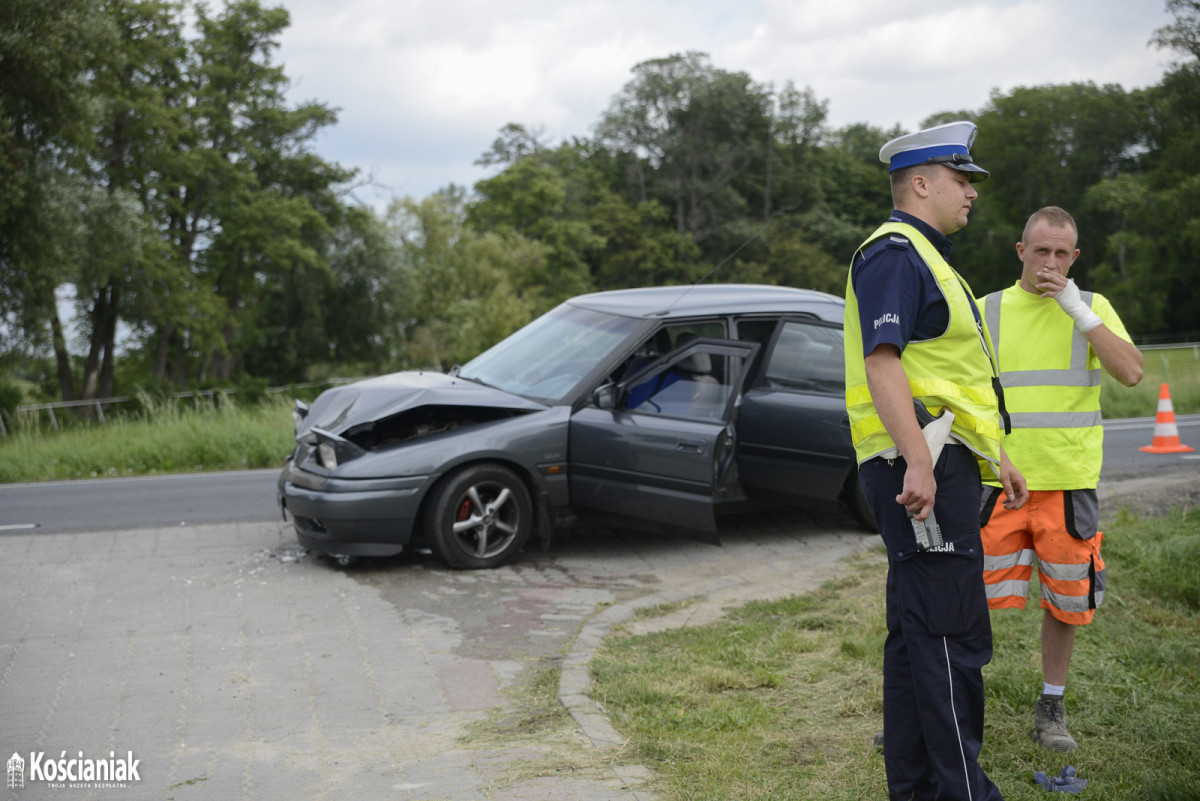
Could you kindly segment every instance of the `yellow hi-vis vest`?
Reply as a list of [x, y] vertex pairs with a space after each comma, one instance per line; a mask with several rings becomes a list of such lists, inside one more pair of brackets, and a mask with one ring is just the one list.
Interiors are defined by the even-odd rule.
[[[951, 434], [976, 453], [982, 464], [985, 460], [997, 473], [1000, 456], [1000, 415], [993, 380], [995, 374], [990, 340], [972, 311], [975, 301], [969, 287], [924, 235], [911, 225], [889, 222], [878, 228], [859, 249], [859, 253], [882, 236], [897, 235], [909, 240], [935, 277], [949, 308], [949, 323], [944, 334], [932, 340], [909, 342], [900, 356], [914, 399], [920, 399], [934, 416], [947, 407], [955, 414]], [[847, 280], [844, 325], [845, 338], [846, 402], [857, 459], [860, 464], [895, 446], [877, 413], [867, 385], [858, 305], [850, 273]]]
[[[1003, 442], [1011, 461], [1022, 471], [1030, 490], [1091, 489], [1097, 487], [1102, 461], [1103, 432], [1100, 407], [1101, 363], [1086, 338], [1055, 301], [1022, 290], [1018, 284], [983, 299], [986, 325], [993, 337], [1007, 408], [1011, 414], [1012, 431]], [[1107, 324], [1110, 307], [1102, 297], [1081, 291], [1081, 296], [1089, 307], [1096, 307]]]

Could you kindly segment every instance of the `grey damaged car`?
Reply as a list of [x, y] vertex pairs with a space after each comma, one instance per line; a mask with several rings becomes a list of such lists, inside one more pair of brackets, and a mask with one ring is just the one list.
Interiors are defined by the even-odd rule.
[[302, 547], [346, 562], [357, 556], [392, 556], [411, 546], [428, 547], [450, 568], [491, 568], [509, 561], [534, 537], [546, 545], [555, 529], [596, 522], [715, 535], [718, 515], [764, 504], [819, 505], [839, 502], [867, 526], [872, 524], [858, 487], [844, 401], [841, 298], [813, 291], [753, 285], [704, 285], [623, 290], [582, 295], [565, 302], [450, 373], [408, 370], [327, 390], [309, 407], [296, 403], [296, 446], [278, 480], [279, 501], [292, 518]]

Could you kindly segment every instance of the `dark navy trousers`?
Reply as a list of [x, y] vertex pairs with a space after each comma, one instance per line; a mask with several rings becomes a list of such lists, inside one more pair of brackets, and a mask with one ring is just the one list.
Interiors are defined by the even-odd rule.
[[979, 520], [981, 489], [979, 469], [974, 455], [965, 447], [954, 445], [944, 448], [935, 468], [937, 487], [934, 509], [945, 543], [939, 551], [919, 552], [905, 508], [894, 500], [902, 490], [906, 464], [902, 458], [891, 462], [877, 458], [860, 465], [860, 482], [875, 517], [887, 550], [889, 566], [886, 590], [887, 637], [884, 652], [884, 758], [890, 799], [905, 801], [995, 801], [1003, 797], [977, 763], [983, 735], [984, 707], [982, 668], [992, 656], [992, 635], [982, 574], [983, 556]]

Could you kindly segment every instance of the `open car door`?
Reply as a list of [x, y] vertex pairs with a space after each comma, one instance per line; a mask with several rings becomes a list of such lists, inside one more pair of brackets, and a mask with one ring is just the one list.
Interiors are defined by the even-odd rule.
[[845, 403], [843, 338], [842, 325], [818, 320], [798, 319], [784, 321], [770, 345], [760, 375], [744, 395], [739, 426], [741, 440], [737, 465], [747, 494], [803, 503], [838, 497], [855, 461]]
[[715, 535], [717, 503], [742, 497], [735, 467], [736, 434], [732, 422], [746, 372], [759, 346], [755, 343], [715, 339], [696, 339], [680, 348], [643, 366], [638, 366], [616, 383], [607, 383], [596, 390], [590, 402], [571, 417], [569, 440], [569, 478], [572, 504], [578, 508]]

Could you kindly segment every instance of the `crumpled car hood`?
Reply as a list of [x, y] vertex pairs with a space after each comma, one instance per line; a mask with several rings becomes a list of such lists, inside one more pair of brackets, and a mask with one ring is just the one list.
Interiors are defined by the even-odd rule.
[[545, 409], [545, 405], [503, 391], [439, 372], [404, 371], [328, 389], [315, 400], [300, 430], [300, 434], [315, 426], [335, 434], [342, 434], [359, 426], [393, 416], [405, 411], [426, 406], [452, 406], [537, 411]]

